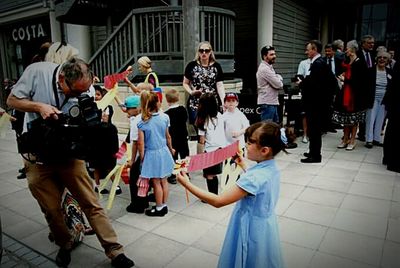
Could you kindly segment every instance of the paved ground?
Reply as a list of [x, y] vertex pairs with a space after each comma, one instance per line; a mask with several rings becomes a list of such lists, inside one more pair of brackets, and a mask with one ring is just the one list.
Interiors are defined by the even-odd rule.
[[[319, 164], [302, 164], [298, 161], [308, 145], [299, 142], [299, 147], [290, 151], [289, 155], [281, 154], [276, 158], [282, 173], [280, 199], [277, 209], [283, 252], [287, 267], [344, 268], [400, 267], [400, 174], [387, 171], [381, 164], [382, 148], [365, 149], [360, 143], [352, 152], [336, 149], [341, 133], [334, 134], [330, 133], [323, 138], [323, 161]], [[169, 208], [170, 212], [165, 218], [151, 218], [144, 215], [128, 214], [124, 210], [129, 201], [128, 187], [123, 185], [123, 194], [116, 198], [114, 206], [108, 213], [117, 232], [121, 243], [125, 245], [126, 253], [136, 261], [137, 267], [215, 267], [227, 226], [232, 206], [216, 209], [198, 201], [195, 197], [191, 196], [189, 204], [185, 203], [185, 195], [182, 187], [175, 185], [170, 188]], [[5, 243], [7, 252], [3, 258], [2, 267], [35, 267], [41, 264], [51, 268], [53, 264], [48, 258], [54, 260], [58, 248], [47, 239], [48, 229], [38, 206], [27, 188], [26, 180], [16, 180], [17, 170], [21, 165], [20, 157], [16, 153], [16, 147], [13, 133], [9, 130], [5, 138], [0, 138], [0, 212], [3, 228], [3, 240], [11, 240]], [[70, 267], [111, 267], [95, 237], [89, 236], [72, 254], [73, 259]], [[39, 251], [46, 263], [28, 264], [32, 261], [22, 257]], [[14, 243], [32, 250], [19, 256], [9, 248]], [[192, 176], [194, 183], [205, 188], [205, 184], [198, 173]], [[4, 263], [13, 261], [18, 264], [12, 266]]]

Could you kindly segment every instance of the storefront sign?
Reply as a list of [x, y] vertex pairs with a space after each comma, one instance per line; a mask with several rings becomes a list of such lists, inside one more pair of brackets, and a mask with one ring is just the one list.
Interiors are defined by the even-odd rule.
[[30, 41], [30, 40], [46, 36], [46, 34], [43, 27], [41, 23], [37, 23], [37, 24], [28, 25], [12, 29], [12, 37], [14, 41]]

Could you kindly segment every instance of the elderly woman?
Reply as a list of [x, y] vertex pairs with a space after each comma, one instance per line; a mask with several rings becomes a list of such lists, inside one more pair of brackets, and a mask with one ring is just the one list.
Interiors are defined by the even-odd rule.
[[370, 109], [367, 110], [366, 117], [366, 142], [365, 147], [369, 148], [369, 149], [373, 147], [373, 145], [382, 146], [381, 133], [382, 127], [386, 114], [385, 106], [382, 102], [384, 96], [387, 88], [389, 87], [392, 80], [392, 75], [390, 69], [386, 67], [390, 58], [390, 54], [383, 50], [380, 50], [377, 55], [376, 60], [376, 71], [374, 72], [375, 76], [375, 87], [374, 98], [370, 105]]
[[225, 95], [225, 91], [223, 81], [223, 72], [221, 66], [216, 60], [211, 44], [205, 41], [199, 44], [196, 52], [195, 59], [187, 64], [185, 71], [183, 82], [183, 86], [190, 96], [188, 102], [189, 122], [193, 124], [196, 118], [199, 99], [202, 94], [210, 92], [214, 94], [220, 106], [222, 105]]
[[343, 85], [335, 101], [335, 110], [332, 118], [335, 123], [344, 125], [344, 135], [340, 143], [336, 148], [346, 148], [346, 150], [353, 150], [355, 147], [355, 137], [357, 132], [358, 124], [364, 121], [367, 108], [370, 102], [369, 97], [374, 93], [365, 92], [366, 87], [366, 81], [365, 77], [368, 76], [368, 72], [367, 68], [357, 56], [358, 45], [356, 41], [352, 40], [347, 43], [345, 53], [348, 59], [343, 64], [344, 73], [338, 77], [343, 84]]

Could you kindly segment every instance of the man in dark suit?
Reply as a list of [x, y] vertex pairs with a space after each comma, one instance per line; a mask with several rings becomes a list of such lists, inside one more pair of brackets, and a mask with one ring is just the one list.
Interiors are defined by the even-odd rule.
[[[326, 44], [324, 48], [325, 52], [325, 57], [324, 55], [323, 59], [328, 66], [329, 68], [335, 76], [336, 77], [340, 76], [343, 72], [342, 67], [342, 63], [344, 59], [344, 57], [337, 56], [332, 44], [328, 43], [329, 44]], [[333, 122], [329, 122], [326, 129], [323, 129], [323, 132], [330, 132], [335, 133], [337, 132], [335, 128], [336, 126]], [[339, 87], [336, 88], [338, 89], [333, 92], [332, 101], [329, 107], [329, 115], [328, 113], [329, 118], [331, 118], [333, 113], [333, 100], [337, 93], [339, 89]]]
[[332, 101], [333, 94], [337, 86], [337, 82], [335, 77], [328, 65], [321, 56], [322, 45], [320, 41], [316, 40], [310, 40], [306, 46], [306, 53], [311, 62], [310, 70], [309, 71], [304, 79], [298, 81], [299, 86], [302, 90], [303, 102], [308, 126], [309, 146], [309, 152], [303, 154], [307, 157], [301, 160], [302, 163], [321, 163], [322, 131], [330, 121], [329, 114], [329, 107]]
[[[368, 68], [368, 75], [365, 79], [367, 80], [365, 84], [369, 87], [365, 89], [366, 94], [369, 93], [374, 92], [375, 83], [374, 79], [375, 65], [375, 61], [376, 53], [373, 49], [375, 44], [374, 37], [370, 35], [364, 35], [361, 39], [361, 49], [357, 50], [357, 55], [361, 62], [363, 62]], [[363, 123], [359, 123], [359, 129], [357, 139], [361, 141], [365, 141], [365, 122], [361, 122]], [[366, 96], [372, 102], [375, 96]]]

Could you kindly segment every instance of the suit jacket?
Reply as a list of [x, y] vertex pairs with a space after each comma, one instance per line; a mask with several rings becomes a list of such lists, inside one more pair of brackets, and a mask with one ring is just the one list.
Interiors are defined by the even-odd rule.
[[364, 75], [365, 75], [363, 79], [365, 80], [364, 87], [365, 87], [364, 92], [365, 96], [363, 96], [363, 98], [366, 103], [366, 107], [368, 108], [370, 104], [368, 103], [373, 103], [374, 99], [375, 86], [376, 78], [376, 65], [375, 61], [376, 53], [375, 51], [370, 51], [370, 55], [372, 63], [372, 67], [368, 68], [368, 66], [362, 49], [361, 49], [357, 51], [357, 55], [361, 64], [367, 67], [366, 72], [364, 69]]
[[328, 112], [333, 96], [337, 89], [337, 81], [334, 75], [327, 64], [322, 57], [318, 57], [311, 65], [310, 70], [310, 74], [304, 78], [304, 79], [299, 85], [302, 90], [302, 96], [305, 111], [308, 116], [319, 116], [324, 113]]
[[[336, 55], [335, 54], [333, 61], [334, 59], [335, 71], [335, 76], [337, 76], [341, 75], [343, 71], [342, 70], [342, 63], [344, 59], [344, 58], [341, 59], [340, 57], [336, 57]], [[324, 55], [323, 59], [329, 67], [329, 65], [328, 58], [325, 56]]]
[[[399, 123], [400, 115], [400, 104], [399, 106], [398, 101], [400, 98], [400, 64], [396, 63], [391, 73], [391, 78], [392, 76], [391, 82], [388, 84], [384, 98], [382, 102], [385, 106], [389, 120], [392, 120], [393, 124], [394, 125], [399, 126], [398, 121]], [[396, 133], [397, 137], [398, 133]]]
[[[367, 69], [369, 67], [368, 66], [362, 49], [359, 49], [356, 54], [357, 54], [358, 58], [360, 59], [361, 63], [365, 64], [366, 67], [367, 65]], [[371, 64], [372, 62], [372, 67], [368, 69], [371, 69], [374, 67], [375, 63], [376, 52], [374, 51], [370, 51], [369, 54], [370, 52]]]

